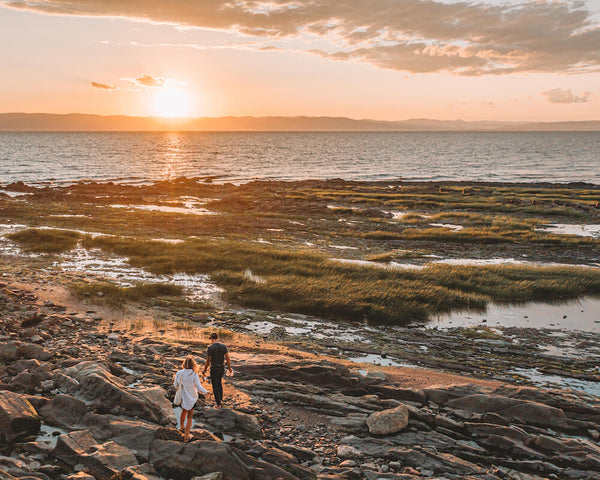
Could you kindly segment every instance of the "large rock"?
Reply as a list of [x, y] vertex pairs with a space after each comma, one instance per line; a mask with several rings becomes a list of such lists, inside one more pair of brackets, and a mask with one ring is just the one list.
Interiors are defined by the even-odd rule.
[[36, 434], [40, 430], [41, 422], [39, 416], [29, 401], [23, 396], [13, 392], [5, 391], [0, 391], [0, 442], [2, 441], [11, 443], [19, 440], [27, 436]]
[[159, 387], [145, 388], [127, 388], [124, 380], [111, 374], [108, 368], [93, 362], [82, 362], [62, 371], [60, 375], [56, 375], [55, 379], [60, 389], [89, 402], [96, 408], [101, 411], [140, 417], [162, 425], [175, 425], [176, 421], [171, 403], [167, 398], [163, 389]]
[[486, 469], [450, 454], [444, 453], [438, 453], [427, 450], [417, 450], [416, 448], [407, 450], [401, 449], [392, 449], [392, 456], [396, 459], [401, 461], [405, 465], [431, 470], [435, 473], [440, 473], [458, 475], [464, 476], [465, 475], [485, 474]]
[[51, 400], [42, 405], [38, 410], [45, 423], [56, 426], [71, 429], [76, 427], [87, 412], [86, 406], [84, 402], [68, 395], [60, 394]]
[[161, 480], [154, 468], [149, 464], [144, 464], [138, 466], [128, 467], [112, 477], [111, 480]]
[[385, 410], [371, 414], [366, 420], [367, 425], [371, 434], [378, 435], [385, 435], [395, 433], [401, 431], [408, 425], [409, 415], [409, 411], [406, 405], [401, 405], [392, 409]]
[[87, 431], [82, 430], [73, 432], [59, 436], [57, 442], [56, 446], [52, 453], [53, 456], [71, 466], [82, 465], [98, 480], [104, 480], [109, 478], [126, 468], [132, 466], [137, 465], [137, 459], [130, 450], [111, 441], [103, 444], [98, 444], [92, 434]]
[[209, 408], [199, 411], [205, 422], [216, 431], [227, 433], [234, 433], [239, 432], [254, 438], [261, 438], [263, 435], [262, 428], [258, 420], [255, 416], [226, 408], [214, 409], [216, 408]]
[[447, 406], [458, 409], [462, 409], [477, 413], [483, 413], [492, 412], [511, 422], [516, 422], [545, 427], [563, 428], [568, 427], [568, 422], [563, 410], [540, 403], [495, 395], [481, 394], [475, 394], [451, 400], [447, 402]]
[[152, 447], [150, 462], [162, 476], [178, 480], [189, 480], [193, 477], [222, 471], [224, 480], [299, 480], [297, 477], [276, 466], [250, 457], [241, 451], [223, 442], [201, 441], [186, 443], [164, 440], [155, 440]]
[[[81, 420], [80, 425], [91, 431], [95, 438], [102, 441], [111, 440], [119, 444], [128, 448], [131, 452], [135, 454], [139, 461], [147, 462], [149, 458], [151, 445], [160, 427], [142, 421], [130, 420], [125, 418], [109, 415], [88, 414]], [[180, 432], [176, 433], [180, 436]]]

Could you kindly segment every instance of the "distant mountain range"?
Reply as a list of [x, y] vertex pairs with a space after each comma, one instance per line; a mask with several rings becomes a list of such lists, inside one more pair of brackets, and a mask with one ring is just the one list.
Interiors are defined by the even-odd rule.
[[600, 121], [536, 122], [513, 122], [445, 120], [415, 119], [400, 121], [357, 120], [344, 117], [280, 117], [276, 116], [260, 117], [216, 117], [176, 118], [121, 116], [109, 116], [89, 114], [4, 113], [0, 113], [0, 131], [600, 131]]

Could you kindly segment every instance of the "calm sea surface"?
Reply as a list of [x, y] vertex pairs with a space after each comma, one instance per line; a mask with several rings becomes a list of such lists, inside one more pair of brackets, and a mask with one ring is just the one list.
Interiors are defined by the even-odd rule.
[[215, 176], [218, 181], [244, 182], [255, 179], [291, 180], [313, 178], [342, 178], [350, 180], [439, 180], [588, 182], [600, 184], [600, 132], [496, 133], [428, 133], [424, 132], [348, 133], [116, 133], [0, 133], [0, 184], [20, 180], [30, 183], [63, 183], [84, 179], [138, 183], [183, 176], [192, 177]]

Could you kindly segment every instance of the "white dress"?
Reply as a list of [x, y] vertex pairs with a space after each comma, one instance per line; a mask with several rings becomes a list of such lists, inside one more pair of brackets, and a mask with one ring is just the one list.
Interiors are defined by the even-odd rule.
[[181, 407], [186, 410], [190, 410], [193, 408], [199, 397], [199, 393], [204, 394], [208, 393], [207, 390], [202, 387], [198, 374], [192, 369], [184, 369], [177, 372], [174, 379], [174, 385], [176, 389], [181, 381], [183, 385]]

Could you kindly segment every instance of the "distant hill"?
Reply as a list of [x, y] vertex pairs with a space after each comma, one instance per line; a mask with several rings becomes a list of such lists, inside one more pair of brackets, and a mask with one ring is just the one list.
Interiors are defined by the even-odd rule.
[[535, 123], [531, 122], [506, 122], [480, 121], [470, 122], [459, 120], [450, 121], [426, 119], [412, 119], [401, 121], [357, 120], [344, 117], [280, 117], [276, 116], [262, 117], [214, 117], [180, 118], [171, 119], [159, 117], [110, 116], [88, 114], [5, 113], [0, 113], [0, 131], [600, 131], [600, 121]]

